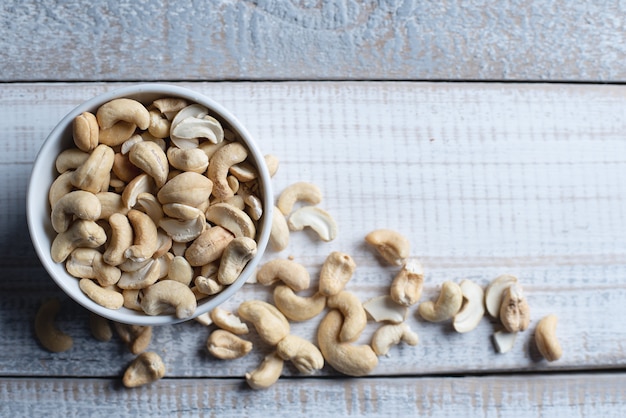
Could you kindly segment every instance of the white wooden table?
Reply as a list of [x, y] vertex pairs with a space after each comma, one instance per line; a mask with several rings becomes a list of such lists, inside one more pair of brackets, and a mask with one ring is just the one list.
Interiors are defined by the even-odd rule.
[[[624, 79], [623, 6], [572, 6], [564, 1], [559, 18], [541, 2], [519, 8], [489, 6], [459, 18], [463, 5], [444, 1], [440, 10], [419, 2], [354, 4], [341, 1], [254, 4], [224, 1], [198, 11], [193, 19], [213, 29], [197, 36], [212, 40], [213, 49], [194, 37], [193, 21], [170, 33], [153, 28], [153, 39], [165, 49], [159, 57], [140, 47], [145, 17], [153, 13], [160, 27], [173, 28], [192, 7], [158, 2], [143, 5], [75, 2], [63, 8], [32, 2], [12, 2], [3, 6], [4, 37], [1, 55], [0, 116], [0, 169], [5, 179], [0, 188], [0, 269], [0, 416], [9, 416], [391, 416], [626, 416], [626, 328], [622, 321], [626, 296], [626, 217], [623, 210], [626, 191], [626, 86], [586, 83]], [[288, 365], [278, 383], [265, 391], [251, 391], [243, 378], [271, 349], [252, 335], [255, 349], [241, 360], [214, 360], [204, 346], [211, 329], [195, 322], [156, 328], [150, 349], [159, 353], [167, 365], [167, 377], [151, 385], [131, 390], [121, 386], [121, 374], [134, 357], [117, 338], [103, 344], [90, 336], [87, 312], [65, 296], [44, 271], [34, 253], [26, 228], [25, 197], [32, 163], [43, 140], [62, 116], [85, 99], [123, 85], [117, 81], [171, 80], [212, 97], [233, 111], [255, 136], [263, 152], [276, 154], [282, 163], [273, 183], [276, 194], [294, 181], [312, 181], [325, 193], [321, 206], [338, 220], [339, 236], [328, 244], [305, 232], [292, 233], [290, 246], [281, 253], [266, 252], [265, 260], [290, 256], [305, 265], [316, 283], [321, 264], [332, 250], [351, 253], [358, 267], [347, 288], [364, 300], [386, 292], [396, 269], [385, 266], [362, 240], [367, 231], [384, 226], [404, 232], [426, 270], [423, 300], [435, 298], [442, 281], [469, 278], [484, 286], [501, 273], [518, 275], [531, 306], [531, 330], [521, 333], [512, 352], [497, 354], [490, 338], [496, 325], [486, 317], [470, 334], [456, 334], [449, 323], [431, 324], [419, 319], [413, 306], [406, 321], [420, 337], [418, 346], [395, 346], [368, 377], [344, 377], [328, 366], [314, 376], [304, 377]], [[33, 318], [42, 301], [52, 296], [62, 299], [59, 326], [74, 338], [74, 349], [57, 355], [45, 351], [34, 338]], [[483, 64], [467, 43], [452, 57], [451, 28], [462, 28], [461, 40], [474, 35], [479, 22], [493, 28], [507, 28], [508, 18], [520, 23], [518, 35], [536, 55], [526, 64], [500, 31], [490, 53], [487, 39], [478, 39]], [[563, 358], [551, 364], [537, 357], [532, 334], [538, 320], [549, 312], [559, 316], [558, 334], [564, 349]], [[297, 63], [288, 58], [296, 41], [284, 34], [274, 45], [270, 38], [284, 29], [313, 41]], [[268, 289], [248, 284], [225, 306], [233, 310], [243, 299], [271, 299]], [[430, 58], [434, 69], [419, 66], [411, 47], [427, 41], [441, 49]], [[291, 325], [293, 333], [313, 340], [319, 319]], [[458, 17], [438, 32], [427, 31], [433, 17], [448, 13]], [[53, 41], [28, 44], [16, 27], [52, 36]], [[516, 82], [452, 82], [396, 81], [390, 80], [511, 80]], [[560, 38], [563, 28], [579, 28], [577, 40]], [[367, 342], [377, 325], [371, 321], [360, 341]], [[543, 41], [528, 36], [538, 26], [544, 27]], [[55, 48], [77, 41], [61, 59]], [[342, 54], [344, 42], [354, 42], [353, 56]], [[577, 23], [605, 21], [606, 25], [592, 28]], [[467, 68], [462, 63], [470, 56], [477, 60]], [[233, 22], [214, 29], [209, 22]], [[507, 64], [507, 71], [495, 69], [496, 62]], [[93, 27], [80, 23], [90, 19], [99, 23]], [[326, 50], [316, 63], [309, 57]], [[551, 81], [585, 81], [575, 85]], [[345, 32], [338, 44], [330, 41]]]

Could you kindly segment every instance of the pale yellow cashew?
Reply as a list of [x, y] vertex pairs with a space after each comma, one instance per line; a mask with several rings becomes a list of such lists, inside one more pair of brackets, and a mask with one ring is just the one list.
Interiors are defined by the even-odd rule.
[[289, 241], [290, 233], [286, 218], [284, 216], [280, 210], [275, 206], [272, 215], [272, 224], [270, 233], [269, 242], [273, 250], [277, 251], [281, 251], [287, 248]]
[[191, 317], [196, 310], [197, 304], [195, 296], [189, 287], [181, 283], [171, 280], [162, 280], [144, 289], [140, 292], [141, 298], [141, 306], [144, 312], [149, 315], [156, 315], [173, 313], [177, 318], [182, 319]]
[[400, 343], [401, 341], [413, 346], [417, 345], [419, 340], [417, 335], [411, 330], [405, 322], [398, 324], [387, 324], [382, 326], [376, 330], [372, 338], [371, 346], [375, 353], [380, 356], [386, 356], [392, 346]]
[[59, 199], [52, 208], [51, 218], [51, 222], [54, 230], [58, 233], [66, 231], [74, 218], [96, 221], [100, 217], [101, 211], [101, 204], [99, 199], [92, 193], [80, 190], [69, 193]]
[[74, 170], [79, 167], [89, 158], [90, 154], [75, 148], [70, 148], [61, 152], [57, 157], [55, 161], [55, 167], [57, 171], [61, 174], [65, 173], [65, 172]]
[[130, 162], [152, 177], [154, 179], [155, 183], [158, 188], [162, 187], [168, 179], [169, 169], [169, 165], [167, 157], [163, 150], [156, 143], [149, 141], [142, 141], [132, 146], [128, 154]]
[[245, 147], [240, 142], [233, 142], [222, 147], [217, 150], [210, 159], [207, 174], [208, 178], [212, 181], [214, 186], [213, 191], [213, 195], [218, 199], [224, 199], [232, 196], [233, 192], [228, 183], [227, 177], [230, 167], [243, 161], [247, 158], [248, 153]]
[[110, 220], [111, 215], [117, 213], [123, 215], [127, 214], [129, 209], [126, 208], [123, 202], [122, 197], [120, 194], [113, 192], [101, 192], [96, 194], [96, 196], [100, 202], [101, 206], [101, 210], [100, 219]]
[[100, 144], [90, 153], [88, 159], [73, 171], [72, 183], [76, 188], [94, 193], [96, 193], [107, 190], [114, 160], [114, 152], [110, 146]]
[[210, 311], [209, 316], [213, 323], [220, 328], [228, 331], [234, 334], [239, 335], [249, 334], [249, 329], [247, 324], [243, 323], [239, 317], [233, 313], [222, 308], [218, 306]]
[[126, 260], [126, 251], [132, 246], [134, 238], [133, 229], [129, 219], [124, 215], [120, 213], [114, 213], [109, 218], [109, 224], [111, 227], [111, 236], [106, 250], [103, 255], [104, 261], [113, 266], [117, 266]]
[[99, 142], [99, 128], [96, 116], [89, 112], [83, 112], [74, 119], [73, 124], [73, 136], [74, 142], [78, 149], [88, 152], [96, 148]]
[[300, 231], [307, 227], [314, 231], [322, 240], [327, 242], [335, 239], [338, 232], [338, 228], [336, 222], [328, 212], [316, 206], [305, 206], [292, 212], [287, 222], [288, 226], [291, 231]]
[[52, 244], [51, 249], [52, 260], [58, 263], [65, 261], [74, 249], [79, 247], [96, 248], [100, 246], [106, 242], [106, 234], [103, 228], [93, 221], [85, 220], [77, 220], [72, 223], [68, 230], [57, 235]]
[[167, 151], [167, 158], [172, 167], [184, 171], [191, 171], [199, 173], [204, 173], [208, 167], [209, 159], [204, 151], [198, 148], [182, 149], [172, 146]]
[[303, 201], [311, 205], [318, 205], [322, 200], [322, 193], [318, 186], [312, 183], [304, 182], [297, 182], [288, 186], [282, 191], [277, 200], [277, 206], [282, 213], [286, 216], [290, 214], [296, 202]]
[[157, 227], [148, 215], [132, 208], [128, 213], [128, 218], [133, 229], [134, 234], [133, 244], [124, 253], [125, 257], [131, 259], [138, 261], [145, 260], [153, 256], [158, 247], [159, 242], [157, 232]]
[[243, 339], [229, 331], [222, 329], [217, 329], [210, 334], [206, 344], [208, 351], [215, 357], [220, 359], [229, 360], [240, 358], [246, 355], [252, 350], [253, 344], [249, 341]]
[[136, 124], [140, 130], [146, 130], [150, 124], [150, 117], [149, 112], [143, 104], [135, 100], [124, 98], [112, 100], [99, 107], [96, 113], [98, 123], [102, 129], [108, 129], [112, 127], [120, 121]]
[[319, 292], [324, 295], [329, 296], [335, 295], [342, 291], [347, 283], [352, 277], [356, 268], [356, 264], [351, 256], [342, 252], [335, 251], [329, 254], [322, 265], [319, 281]]
[[456, 331], [462, 333], [471, 331], [477, 327], [485, 312], [484, 301], [484, 291], [479, 285], [469, 280], [465, 279], [460, 282], [460, 287], [465, 301], [460, 311], [454, 316], [453, 325]]
[[224, 285], [229, 285], [235, 282], [247, 264], [257, 253], [257, 244], [253, 239], [245, 237], [238, 237], [228, 243], [222, 255], [219, 269], [217, 277], [218, 282]]
[[238, 315], [244, 320], [252, 323], [262, 340], [270, 345], [274, 346], [287, 335], [289, 335], [290, 329], [289, 323], [283, 314], [274, 306], [266, 302], [258, 300], [251, 300], [241, 303], [238, 309]]
[[555, 361], [561, 358], [563, 351], [556, 335], [556, 326], [559, 318], [552, 314], [541, 319], [536, 328], [535, 333], [535, 339], [538, 350], [545, 359], [549, 361]]
[[131, 122], [119, 121], [109, 128], [105, 129], [101, 128], [99, 131], [99, 140], [100, 144], [104, 144], [113, 147], [120, 145], [130, 138], [135, 132], [137, 125]]
[[339, 342], [352, 342], [357, 340], [366, 326], [367, 322], [367, 316], [362, 304], [358, 297], [354, 294], [346, 291], [341, 292], [328, 298], [327, 303], [328, 307], [339, 310], [343, 316], [343, 321], [339, 337]]
[[151, 259], [147, 259], [148, 263], [136, 270], [132, 271], [123, 271], [119, 280], [116, 285], [124, 290], [129, 289], [144, 289], [155, 283], [160, 278], [160, 264], [157, 260]]
[[322, 354], [318, 348], [311, 342], [295, 335], [288, 335], [277, 344], [276, 349], [276, 353], [284, 360], [291, 361], [298, 370], [304, 374], [310, 374], [317, 370], [323, 369], [324, 363], [324, 359]]
[[211, 194], [213, 184], [211, 180], [201, 174], [193, 172], [183, 172], [170, 179], [157, 193], [157, 197], [161, 204], [174, 203], [178, 203], [197, 207], [206, 202]]
[[259, 390], [267, 389], [279, 379], [283, 369], [284, 361], [283, 359], [279, 357], [277, 353], [272, 353], [267, 355], [259, 366], [254, 370], [245, 374], [245, 377], [248, 384], [252, 389]]
[[220, 259], [228, 243], [234, 239], [234, 235], [224, 228], [220, 226], [209, 227], [193, 241], [185, 251], [184, 255], [192, 266], [202, 266], [210, 263], [216, 260]]
[[152, 339], [152, 327], [148, 326], [134, 325], [118, 323], [116, 322], [114, 325], [116, 331], [121, 340], [127, 345], [132, 354], [138, 354], [145, 351], [148, 347]]
[[293, 289], [286, 285], [277, 285], [274, 290], [273, 296], [275, 306], [290, 320], [299, 322], [308, 320], [313, 318], [322, 312], [326, 305], [327, 297], [318, 292], [309, 297], [305, 297], [296, 295]]
[[395, 277], [390, 287], [390, 297], [397, 303], [404, 306], [411, 306], [418, 302], [421, 296], [422, 292], [424, 277], [424, 273], [422, 265], [416, 260], [408, 260], [403, 266], [399, 273]]
[[73, 187], [71, 180], [73, 175], [73, 171], [66, 171], [58, 176], [53, 182], [49, 190], [49, 200], [51, 209], [59, 199], [72, 191]]
[[124, 386], [129, 388], [141, 386], [151, 383], [160, 379], [165, 375], [166, 370], [163, 362], [159, 355], [153, 352], [143, 352], [137, 357], [133, 361], [126, 370], [123, 377], [123, 382]]
[[101, 287], [100, 285], [89, 279], [81, 279], [79, 282], [79, 286], [85, 295], [98, 304], [106, 308], [116, 310], [122, 307], [124, 302], [124, 299], [122, 294], [116, 290], [110, 287]]
[[206, 212], [206, 220], [212, 223], [223, 227], [231, 232], [236, 237], [243, 237], [254, 238], [256, 234], [256, 228], [253, 221], [251, 219], [245, 212], [227, 203], [217, 203], [210, 206]]
[[310, 275], [304, 266], [291, 260], [285, 259], [274, 259], [261, 266], [257, 271], [256, 277], [259, 284], [266, 286], [270, 286], [279, 281], [281, 281], [295, 291], [299, 291], [307, 289], [310, 284]]
[[388, 229], [379, 229], [370, 232], [366, 235], [365, 240], [368, 244], [372, 245], [383, 258], [389, 263], [393, 265], [401, 266], [409, 256], [410, 252], [410, 243], [403, 235], [395, 231]]
[[430, 301], [424, 302], [419, 305], [418, 310], [421, 317], [430, 322], [441, 322], [452, 318], [458, 313], [461, 308], [463, 300], [463, 295], [459, 285], [450, 281], [445, 281], [442, 286], [440, 294], [436, 302]]
[[529, 306], [525, 297], [522, 289], [519, 284], [513, 284], [505, 289], [503, 293], [499, 317], [502, 324], [508, 332], [514, 332], [523, 331], [528, 328], [530, 321], [530, 317]]

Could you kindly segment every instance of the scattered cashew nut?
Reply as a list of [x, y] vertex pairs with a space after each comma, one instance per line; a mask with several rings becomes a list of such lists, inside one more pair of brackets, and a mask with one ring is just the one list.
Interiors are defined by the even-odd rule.
[[335, 239], [337, 235], [337, 225], [335, 221], [327, 211], [315, 206], [306, 206], [293, 211], [289, 217], [288, 222], [288, 226], [291, 231], [300, 231], [307, 227], [311, 228], [322, 240], [327, 242]]
[[378, 253], [389, 263], [393, 265], [401, 266], [409, 256], [410, 252], [410, 241], [401, 234], [395, 231], [388, 229], [379, 229], [370, 232], [366, 235], [365, 240], [368, 244], [374, 246]]
[[126, 370], [123, 377], [123, 382], [124, 386], [129, 388], [141, 386], [154, 382], [160, 379], [165, 375], [166, 369], [161, 357], [157, 353], [151, 352], [143, 352], [134, 359]]
[[391, 347], [398, 344], [402, 341], [412, 346], [418, 345], [418, 335], [411, 330], [405, 322], [398, 324], [386, 324], [377, 329], [373, 335], [371, 343], [372, 348], [375, 353], [380, 356], [387, 356]]
[[54, 322], [57, 315], [60, 309], [60, 303], [58, 299], [52, 299], [40, 305], [35, 318], [35, 333], [42, 346], [48, 350], [55, 353], [69, 350], [73, 345], [73, 339], [68, 335], [58, 329]]
[[428, 301], [421, 303], [418, 308], [418, 312], [422, 318], [430, 322], [441, 322], [452, 318], [458, 313], [461, 308], [463, 300], [463, 295], [459, 285], [451, 281], [445, 281], [442, 285], [439, 297], [436, 302]]
[[209, 352], [216, 358], [227, 360], [240, 358], [246, 355], [252, 350], [253, 346], [251, 342], [243, 339], [231, 332], [223, 329], [217, 329], [212, 332], [207, 340], [206, 346]]
[[464, 299], [464, 303], [461, 309], [454, 317], [453, 322], [453, 326], [456, 331], [460, 333], [469, 332], [477, 327], [485, 312], [484, 301], [484, 292], [482, 287], [470, 280], [464, 279], [459, 285]]
[[562, 348], [556, 336], [556, 327], [558, 320], [556, 315], [551, 314], [546, 316], [539, 321], [535, 331], [535, 340], [538, 350], [545, 359], [550, 362], [560, 359], [562, 355]]
[[238, 315], [244, 320], [252, 323], [262, 340], [270, 345], [275, 346], [281, 340], [289, 334], [290, 330], [289, 323], [283, 314], [274, 306], [266, 302], [258, 300], [249, 300], [240, 304], [238, 310]]

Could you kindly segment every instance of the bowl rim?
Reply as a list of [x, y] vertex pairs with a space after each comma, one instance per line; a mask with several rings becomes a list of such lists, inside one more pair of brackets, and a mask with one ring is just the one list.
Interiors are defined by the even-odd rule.
[[[113, 321], [136, 325], [165, 325], [186, 322], [208, 312], [232, 297], [246, 282], [256, 269], [267, 247], [271, 227], [273, 208], [273, 198], [271, 178], [262, 153], [255, 140], [245, 126], [227, 109], [216, 101], [202, 94], [182, 86], [160, 83], [143, 83], [116, 88], [97, 95], [75, 107], [62, 118], [44, 140], [37, 154], [32, 167], [26, 195], [27, 221], [30, 236], [37, 255], [48, 274], [62, 290], [76, 302], [90, 311]], [[64, 263], [55, 263], [50, 256], [50, 249], [45, 243], [47, 238], [51, 241], [45, 223], [41, 223], [41, 200], [48, 202], [46, 193], [45, 198], [40, 194], [41, 188], [36, 185], [41, 182], [40, 174], [45, 176], [50, 167], [43, 162], [48, 154], [64, 142], [64, 132], [69, 129], [74, 118], [85, 111], [94, 112], [101, 105], [111, 100], [124, 97], [135, 98], [147, 95], [158, 97], [178, 97], [207, 107], [213, 115], [224, 121], [237, 132], [249, 151], [256, 165], [263, 194], [261, 198], [264, 210], [257, 232], [257, 254], [251, 259], [235, 282], [225, 288], [219, 293], [204, 300], [199, 300], [197, 309], [191, 317], [180, 319], [173, 314], [151, 316], [123, 307], [118, 310], [105, 308], [91, 300], [76, 286], [79, 280], [65, 271]], [[63, 271], [58, 270], [60, 264]], [[70, 279], [76, 281], [72, 285]], [[47, 214], [49, 209], [46, 204]]]

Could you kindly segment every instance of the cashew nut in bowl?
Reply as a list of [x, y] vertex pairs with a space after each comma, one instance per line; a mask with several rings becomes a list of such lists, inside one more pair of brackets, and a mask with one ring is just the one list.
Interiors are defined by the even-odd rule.
[[53, 229], [58, 233], [66, 231], [75, 217], [81, 219], [90, 220], [94, 221], [100, 218], [101, 210], [101, 205], [100, 201], [95, 194], [80, 190], [70, 192], [59, 199], [52, 208], [51, 218]]
[[124, 302], [123, 295], [113, 288], [109, 287], [106, 288], [102, 287], [90, 279], [81, 279], [79, 282], [79, 287], [89, 298], [103, 307], [115, 310], [121, 308]]
[[73, 137], [75, 145], [82, 151], [88, 152], [96, 148], [99, 142], [99, 126], [95, 115], [89, 112], [83, 112], [74, 119], [73, 124]]
[[60, 174], [54, 181], [50, 187], [49, 194], [49, 201], [50, 207], [54, 207], [55, 203], [62, 197], [68, 194], [73, 190], [73, 186], [71, 180], [73, 175], [73, 171], [67, 171]]
[[95, 193], [107, 190], [113, 164], [115, 154], [112, 148], [104, 144], [100, 144], [90, 153], [88, 158], [73, 172], [72, 181], [73, 186], [79, 189]]
[[206, 229], [187, 247], [184, 254], [186, 258], [192, 266], [203, 266], [221, 258], [224, 250], [230, 241], [234, 240], [234, 235], [224, 228], [220, 226], [214, 226]]
[[226, 145], [217, 150], [210, 160], [207, 172], [208, 177], [214, 184], [213, 195], [218, 199], [224, 199], [233, 196], [232, 190], [228, 184], [227, 177], [230, 167], [243, 161], [248, 157], [248, 153], [246, 149], [241, 143], [235, 142]]
[[213, 182], [201, 174], [193, 172], [183, 172], [169, 180], [157, 193], [157, 198], [162, 204], [173, 203], [179, 203], [197, 207], [208, 200], [213, 188]]
[[546, 316], [539, 321], [535, 331], [535, 340], [538, 350], [545, 359], [550, 362], [555, 361], [561, 358], [563, 352], [556, 335], [556, 327], [558, 319], [556, 315], [551, 314]]
[[141, 261], [151, 258], [158, 247], [158, 240], [157, 227], [148, 215], [135, 209], [129, 211], [127, 216], [133, 230], [133, 243], [124, 253], [125, 257], [137, 261]]
[[366, 235], [365, 240], [368, 244], [374, 246], [377, 251], [389, 264], [394, 265], [401, 266], [409, 256], [410, 252], [410, 243], [403, 235], [395, 231], [388, 229], [379, 229], [371, 232]]
[[218, 282], [224, 285], [230, 285], [238, 278], [249, 261], [256, 255], [257, 249], [256, 241], [250, 238], [244, 237], [238, 237], [229, 242], [224, 251], [221, 260], [217, 278]]
[[172, 280], [162, 280], [144, 289], [140, 292], [141, 298], [141, 306], [144, 312], [148, 315], [157, 315], [169, 313], [174, 313], [178, 319], [190, 318], [195, 312], [197, 305], [196, 299], [194, 294], [189, 287], [179, 282]]
[[120, 213], [114, 213], [109, 218], [109, 224], [111, 227], [111, 237], [109, 241], [109, 244], [103, 255], [104, 261], [113, 266], [116, 266], [122, 263], [126, 259], [125, 252], [133, 245], [134, 235], [132, 226], [127, 216]]
[[138, 101], [125, 98], [111, 100], [99, 107], [96, 113], [96, 117], [99, 124], [102, 129], [108, 129], [112, 127], [119, 121], [123, 121], [135, 124], [140, 130], [146, 130], [150, 124], [150, 116], [146, 107]]
[[167, 157], [165, 153], [156, 143], [148, 141], [142, 141], [132, 146], [129, 152], [129, 159], [132, 163], [154, 179], [157, 187], [159, 188], [163, 186], [167, 180], [169, 172], [169, 165]]
[[56, 157], [55, 162], [55, 167], [58, 173], [62, 174], [68, 171], [73, 171], [80, 166], [89, 158], [90, 154], [87, 152], [82, 151], [78, 149], [71, 148], [63, 151]]
[[442, 286], [439, 297], [436, 302], [428, 301], [421, 303], [418, 308], [419, 315], [424, 319], [430, 322], [441, 322], [452, 318], [458, 313], [461, 308], [463, 300], [463, 295], [459, 285], [451, 281], [445, 281]]
[[52, 244], [50, 252], [53, 261], [59, 263], [64, 261], [71, 253], [74, 249], [79, 247], [96, 248], [100, 246], [106, 242], [106, 234], [103, 228], [93, 221], [79, 219], [73, 222], [68, 229], [68, 230], [57, 235]]

